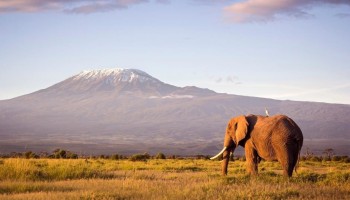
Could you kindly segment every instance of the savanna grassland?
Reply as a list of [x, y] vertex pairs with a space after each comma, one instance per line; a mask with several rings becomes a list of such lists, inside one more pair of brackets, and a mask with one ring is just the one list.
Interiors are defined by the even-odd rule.
[[0, 160], [0, 199], [109, 199], [216, 199], [350, 199], [350, 163], [330, 161], [301, 161], [297, 173], [290, 179], [281, 176], [282, 171], [279, 163], [262, 161], [259, 165], [259, 176], [252, 177], [245, 174], [245, 162], [239, 161], [230, 162], [228, 176], [223, 178], [220, 174], [220, 162], [216, 161], [192, 159], [177, 159], [137, 161], [123, 160], [93, 159], [36, 159], [9, 158]]

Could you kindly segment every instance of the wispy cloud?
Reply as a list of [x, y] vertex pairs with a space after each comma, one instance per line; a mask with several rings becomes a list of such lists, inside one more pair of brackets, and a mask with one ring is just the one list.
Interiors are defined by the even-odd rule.
[[307, 11], [312, 7], [325, 4], [340, 5], [350, 5], [350, 0], [246, 0], [240, 2], [234, 3], [224, 8], [225, 12], [229, 20], [236, 23], [253, 22], [265, 22], [274, 20], [280, 15], [285, 15], [300, 18], [304, 18], [312, 15]]
[[226, 3], [231, 0], [189, 0], [190, 3], [196, 5], [206, 5], [221, 4]]
[[157, 3], [164, 4], [169, 4], [172, 2], [169, 0], [156, 0]]
[[[84, 13], [86, 14], [96, 12], [103, 12], [116, 10], [121, 9], [125, 9], [132, 5], [150, 2], [147, 0], [0, 0], [0, 13], [17, 12], [39, 12], [51, 10], [57, 11], [61, 11], [69, 13]], [[162, 1], [159, 0], [155, 2], [164, 2], [164, 0]]]
[[241, 84], [241, 82], [240, 82], [238, 77], [236, 76], [228, 76], [224, 77], [221, 77], [215, 78], [215, 82], [219, 84], [219, 83], [232, 84]]
[[335, 15], [336, 17], [343, 18], [350, 18], [350, 13], [339, 13]]

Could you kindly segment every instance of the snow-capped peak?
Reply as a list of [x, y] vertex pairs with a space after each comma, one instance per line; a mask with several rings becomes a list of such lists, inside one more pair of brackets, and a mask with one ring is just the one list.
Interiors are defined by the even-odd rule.
[[110, 83], [123, 82], [129, 82], [129, 83], [137, 81], [138, 82], [144, 82], [148, 81], [155, 82], [159, 82], [159, 81], [146, 73], [140, 70], [136, 69], [132, 69], [112, 68], [114, 69], [109, 69], [89, 70], [85, 70], [73, 77], [74, 80], [89, 79], [87, 80], [105, 79], [105, 81]]

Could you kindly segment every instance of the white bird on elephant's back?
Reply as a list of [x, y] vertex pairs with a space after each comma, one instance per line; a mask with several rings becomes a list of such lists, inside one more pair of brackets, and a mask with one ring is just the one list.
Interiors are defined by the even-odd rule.
[[268, 111], [266, 107], [265, 108], [265, 112], [267, 117], [269, 117], [270, 116]]

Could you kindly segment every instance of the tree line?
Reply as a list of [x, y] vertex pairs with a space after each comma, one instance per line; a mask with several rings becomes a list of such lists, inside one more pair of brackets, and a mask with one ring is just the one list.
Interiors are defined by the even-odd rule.
[[[103, 154], [99, 155], [79, 155], [75, 153], [68, 150], [60, 149], [56, 149], [50, 153], [46, 152], [41, 152], [37, 153], [32, 151], [20, 152], [12, 152], [9, 154], [0, 154], [0, 158], [14, 158], [37, 159], [41, 158], [52, 159], [79, 159], [77, 158], [84, 159], [103, 159], [120, 160], [124, 160], [128, 159], [132, 161], [144, 161], [150, 159], [184, 159], [184, 157], [177, 155], [171, 155], [167, 156], [163, 153], [160, 152], [155, 155], [151, 155], [148, 153], [128, 155], [114, 154], [107, 155]], [[206, 156], [202, 155], [198, 155], [191, 158], [204, 159], [209, 159], [209, 155]]]
[[[155, 155], [151, 155], [148, 153], [128, 155], [115, 154], [107, 155], [79, 155], [71, 151], [58, 148], [51, 152], [52, 153], [44, 152], [36, 153], [32, 151], [27, 151], [22, 153], [18, 152], [13, 152], [9, 154], [0, 154], [0, 158], [15, 158], [36, 159], [40, 158], [55, 159], [79, 159], [77, 158], [86, 159], [104, 159], [119, 160], [142, 161], [146, 161], [150, 159], [198, 159], [209, 160], [210, 155], [181, 156], [177, 155], [169, 155], [167, 156], [161, 152], [160, 152]], [[313, 161], [317, 162], [328, 161], [338, 161], [343, 162], [350, 163], [350, 157], [346, 155], [340, 156], [335, 154], [333, 149], [329, 148], [323, 151], [323, 154], [318, 156], [313, 154], [308, 148], [306, 153], [300, 157], [300, 161]], [[239, 156], [231, 154], [229, 159], [232, 161], [236, 160], [245, 161], [245, 156]]]

